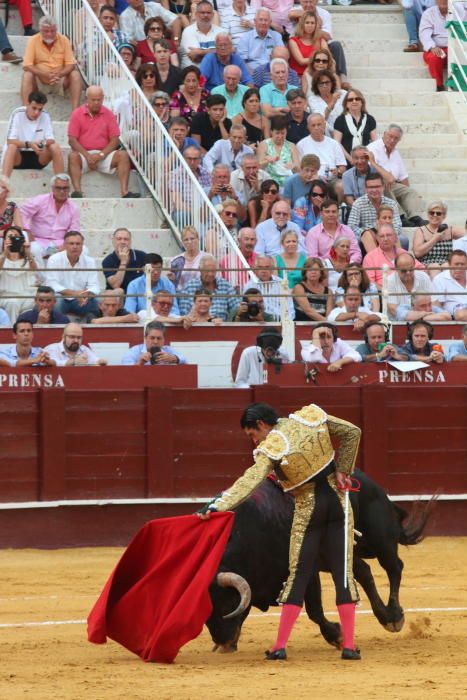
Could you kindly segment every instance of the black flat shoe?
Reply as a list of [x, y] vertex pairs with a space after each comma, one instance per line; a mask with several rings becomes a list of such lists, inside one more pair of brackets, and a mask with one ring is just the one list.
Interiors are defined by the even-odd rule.
[[346, 660], [361, 660], [361, 656], [360, 651], [358, 648], [353, 649], [347, 648], [343, 648], [342, 651], [341, 655], [341, 659]]
[[273, 651], [266, 651], [265, 654], [265, 660], [273, 660], [271, 661], [279, 660], [284, 661], [282, 660], [287, 660], [287, 657], [285, 648], [281, 648]]

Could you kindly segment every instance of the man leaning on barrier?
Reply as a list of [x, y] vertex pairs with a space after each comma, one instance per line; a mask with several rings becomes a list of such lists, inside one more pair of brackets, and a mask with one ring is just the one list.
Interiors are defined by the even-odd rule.
[[57, 366], [76, 366], [99, 365], [106, 365], [108, 361], [97, 357], [88, 346], [82, 344], [83, 338], [83, 329], [78, 323], [69, 323], [64, 327], [62, 341], [48, 345], [45, 350]]
[[15, 343], [11, 346], [7, 347], [0, 351], [0, 366], [20, 367], [39, 366], [54, 366], [56, 363], [49, 353], [47, 348], [43, 349], [32, 345], [33, 339], [33, 324], [28, 321], [16, 321], [13, 326], [12, 332]]

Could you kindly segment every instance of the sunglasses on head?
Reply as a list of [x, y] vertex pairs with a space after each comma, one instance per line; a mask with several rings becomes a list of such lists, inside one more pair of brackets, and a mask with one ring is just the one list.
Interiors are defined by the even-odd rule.
[[429, 215], [434, 216], [443, 216], [444, 214], [444, 212], [436, 210], [430, 210], [428, 213]]

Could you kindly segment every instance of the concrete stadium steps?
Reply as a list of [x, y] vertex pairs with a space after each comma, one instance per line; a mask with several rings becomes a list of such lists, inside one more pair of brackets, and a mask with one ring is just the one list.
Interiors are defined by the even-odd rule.
[[[84, 198], [72, 200], [81, 209], [81, 226], [89, 252], [96, 260], [97, 265], [112, 250], [111, 237], [114, 229], [121, 225], [132, 230], [134, 246], [148, 252], [156, 252], [170, 259], [180, 251], [179, 246], [170, 230], [162, 228], [163, 222], [158, 208], [150, 196], [144, 183], [134, 170], [130, 176], [130, 189], [143, 195], [140, 199], [121, 199], [118, 180], [98, 173], [88, 173], [83, 178]], [[19, 88], [22, 75], [22, 67], [0, 63], [0, 145], [5, 141], [8, 121], [11, 111], [20, 105]], [[49, 182], [53, 172], [51, 165], [41, 171], [30, 170], [14, 171], [11, 178], [13, 199], [18, 203], [35, 195], [50, 192]], [[66, 163], [69, 152], [67, 130], [71, 110], [69, 100], [56, 96], [48, 95], [47, 109], [52, 118], [55, 137], [63, 149]], [[22, 36], [22, 27], [14, 8], [8, 28], [9, 39], [16, 53], [23, 56], [28, 37]], [[35, 27], [41, 14], [40, 10], [34, 9]]]
[[405, 132], [399, 149], [405, 160], [411, 183], [427, 202], [441, 198], [448, 203], [449, 223], [463, 226], [467, 217], [467, 142], [461, 121], [454, 119], [451, 105], [445, 94], [435, 92], [435, 83], [430, 77], [421, 52], [409, 54], [402, 52], [408, 41], [401, 8], [397, 5], [380, 6], [363, 4], [349, 7], [327, 6], [332, 15], [334, 37], [342, 42], [347, 57], [349, 82], [364, 93], [368, 110], [377, 120], [378, 135], [392, 122], [399, 123]]
[[352, 71], [357, 68], [362, 67], [378, 67], [387, 68], [388, 66], [403, 67], [407, 68], [420, 66], [420, 53], [404, 53], [403, 50], [397, 51], [392, 51], [381, 53], [365, 51], [356, 51], [349, 49], [348, 64], [352, 67]]
[[[17, 193], [21, 191], [23, 197], [33, 197], [37, 195], [46, 193], [50, 191], [50, 179], [53, 175], [53, 171], [50, 165], [42, 170], [13, 170], [10, 180], [13, 192]], [[119, 183], [116, 176], [110, 176], [96, 172], [83, 175], [82, 182], [82, 190], [85, 197], [90, 198], [120, 198], [120, 192]], [[134, 171], [130, 173], [129, 190], [144, 195], [145, 189], [137, 173]], [[64, 152], [65, 158], [65, 168], [67, 163], [68, 150]]]
[[[392, 93], [380, 91], [374, 92], [369, 96], [365, 95], [367, 102], [367, 110], [373, 114], [374, 107], [417, 107], [421, 110], [430, 110], [434, 107], [440, 107], [444, 106], [445, 102], [442, 94], [435, 92], [431, 86], [429, 91], [403, 92], [392, 92]], [[354, 87], [358, 87], [356, 81]]]
[[[404, 121], [405, 124], [412, 123], [419, 123], [420, 112], [421, 106], [416, 105], [404, 106], [400, 105], [394, 106], [376, 106], [373, 104], [367, 109], [376, 120], [377, 124], [381, 132], [380, 124], [384, 125], [389, 122], [393, 122]], [[429, 106], [431, 119], [437, 124], [441, 123], [450, 125], [450, 115], [448, 106], [441, 104]], [[415, 131], [411, 127], [410, 131]], [[410, 130], [407, 127], [406, 132]]]

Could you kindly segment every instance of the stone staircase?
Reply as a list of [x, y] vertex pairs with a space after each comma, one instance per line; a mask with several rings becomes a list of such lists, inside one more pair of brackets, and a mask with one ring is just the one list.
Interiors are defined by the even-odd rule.
[[349, 79], [352, 85], [361, 90], [365, 96], [368, 112], [376, 118], [379, 136], [391, 121], [400, 124], [405, 132], [399, 148], [408, 168], [411, 185], [419, 191], [427, 203], [431, 200], [442, 198], [448, 205], [448, 223], [463, 226], [467, 217], [467, 138], [463, 130], [466, 125], [454, 118], [450, 103], [450, 93], [435, 93], [435, 83], [430, 77], [421, 53], [404, 53], [403, 49], [407, 44], [407, 36], [401, 8], [397, 5], [363, 5], [349, 7], [326, 7], [332, 13], [334, 37], [342, 42], [347, 58]]
[[[123, 226], [132, 231], [134, 247], [150, 252], [156, 252], [167, 258], [177, 254], [180, 248], [170, 229], [163, 228], [163, 217], [148, 191], [143, 181], [136, 172], [131, 172], [130, 190], [141, 193], [141, 199], [120, 199], [118, 179], [97, 173], [90, 173], [83, 177], [84, 198], [73, 200], [81, 210], [81, 227], [89, 252], [99, 264], [103, 257], [112, 250], [111, 235], [116, 227]], [[9, 116], [12, 110], [21, 105], [19, 90], [22, 73], [22, 67], [0, 63], [0, 147], [4, 144]], [[11, 178], [12, 199], [19, 203], [30, 197], [50, 191], [49, 181], [53, 173], [51, 164], [41, 171], [33, 170], [13, 171]], [[67, 125], [70, 113], [69, 101], [55, 96], [48, 96], [47, 109], [52, 117], [55, 137], [63, 150], [66, 164], [69, 151], [67, 135]], [[27, 38], [23, 36], [17, 10], [13, 7], [11, 11], [8, 32], [10, 41], [17, 55], [24, 55]], [[35, 9], [35, 26], [40, 15]]]

